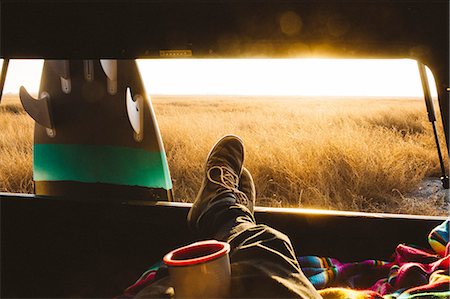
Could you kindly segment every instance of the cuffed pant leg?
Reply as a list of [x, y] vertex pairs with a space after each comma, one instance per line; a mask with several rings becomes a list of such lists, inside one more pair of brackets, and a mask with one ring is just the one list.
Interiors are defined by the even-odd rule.
[[205, 223], [204, 227], [209, 229], [209, 236], [229, 243], [231, 248], [230, 254], [231, 270], [232, 268], [231, 297], [236, 298], [248, 297], [267, 298], [321, 298], [318, 293], [302, 272], [290, 240], [286, 235], [266, 225], [257, 225], [251, 212], [245, 207], [238, 205], [218, 206], [205, 218], [209, 225]]
[[230, 256], [232, 271], [232, 284], [231, 295], [235, 298], [241, 297], [276, 298], [321, 298], [318, 293], [302, 272], [296, 258], [294, 250], [288, 237], [280, 232], [265, 225], [258, 225], [250, 223], [243, 223], [235, 228], [235, 233], [229, 237], [228, 241], [231, 246]]

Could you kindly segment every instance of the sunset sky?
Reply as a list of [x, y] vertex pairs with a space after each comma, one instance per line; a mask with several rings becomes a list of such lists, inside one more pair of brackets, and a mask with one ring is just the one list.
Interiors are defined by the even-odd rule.
[[[375, 96], [398, 97], [423, 97], [421, 84], [416, 62], [408, 59], [382, 60], [349, 59], [345, 60], [329, 59], [174, 59], [157, 59], [153, 60], [137, 60], [148, 94], [205, 94], [228, 95], [293, 95], [316, 96]], [[18, 93], [19, 88], [22, 84], [32, 93], [37, 93], [39, 86], [40, 74], [42, 70], [42, 60], [11, 60], [4, 90], [5, 93]], [[435, 97], [434, 81], [430, 75], [430, 84]]]

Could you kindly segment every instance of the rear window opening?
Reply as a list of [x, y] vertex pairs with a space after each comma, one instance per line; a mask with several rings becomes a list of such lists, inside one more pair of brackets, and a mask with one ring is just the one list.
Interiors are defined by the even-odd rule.
[[[225, 60], [162, 59], [158, 60], [137, 60], [147, 93], [150, 95], [165, 147], [176, 201], [193, 201], [201, 182], [204, 161], [210, 148], [220, 136], [231, 133], [241, 136], [246, 146], [245, 165], [253, 175], [257, 190], [257, 206], [312, 208], [355, 211], [439, 215], [447, 214], [448, 196], [443, 190], [439, 179], [440, 169], [432, 127], [428, 120], [422, 87], [416, 62], [408, 59], [393, 60], [271, 59], [229, 59]], [[34, 122], [23, 110], [17, 96], [20, 85], [24, 85], [31, 94], [37, 95], [43, 60], [11, 60], [0, 108], [0, 156], [2, 168], [0, 172], [0, 192], [32, 193], [32, 134]], [[431, 72], [427, 70], [436, 112], [439, 112], [434, 81]], [[442, 146], [444, 141], [439, 114], [437, 123]], [[449, 158], [444, 156], [446, 166]]]

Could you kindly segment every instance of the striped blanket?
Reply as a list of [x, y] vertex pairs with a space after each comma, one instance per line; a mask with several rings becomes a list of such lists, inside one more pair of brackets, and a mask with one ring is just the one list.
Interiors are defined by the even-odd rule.
[[[422, 249], [402, 244], [397, 247], [392, 259], [388, 261], [371, 260], [349, 263], [341, 263], [338, 259], [312, 256], [299, 257], [298, 260], [304, 273], [316, 288], [324, 299], [369, 299], [373, 298], [390, 299], [450, 298], [450, 283], [449, 268], [450, 256], [449, 233], [449, 221], [447, 220], [430, 232], [428, 239], [431, 249]], [[143, 275], [118, 298], [131, 298], [146, 286], [154, 281], [162, 262], [159, 262], [146, 271]]]
[[449, 221], [447, 220], [431, 232], [428, 238], [431, 250], [417, 248], [413, 246], [398, 245], [391, 261], [368, 260], [354, 263], [342, 263], [335, 259], [311, 256], [300, 257], [299, 261], [304, 273], [319, 291], [323, 298], [374, 298], [395, 299], [430, 298], [450, 298], [450, 287], [449, 264], [450, 259], [449, 232]]

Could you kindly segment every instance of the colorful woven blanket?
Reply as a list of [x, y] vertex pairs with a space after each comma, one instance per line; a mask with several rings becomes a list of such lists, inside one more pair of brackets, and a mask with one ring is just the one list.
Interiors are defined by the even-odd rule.
[[[449, 264], [450, 260], [449, 229], [449, 223], [448, 219], [430, 232], [428, 239], [431, 249], [420, 249], [413, 246], [398, 245], [391, 261], [368, 260], [360, 262], [342, 263], [337, 259], [313, 256], [299, 257], [299, 262], [304, 273], [316, 288], [324, 299], [369, 299], [373, 298], [392, 299], [445, 298], [450, 298], [450, 287]], [[157, 270], [163, 265], [161, 261], [146, 271], [133, 285], [126, 289], [124, 293], [118, 298], [131, 298], [146, 286], [152, 283], [160, 271]]]
[[398, 245], [391, 261], [368, 260], [354, 263], [342, 263], [335, 259], [311, 256], [300, 257], [299, 261], [304, 273], [319, 291], [323, 298], [371, 298], [398, 299], [421, 298], [450, 298], [450, 287], [449, 264], [450, 260], [449, 231], [449, 221], [447, 220], [432, 231], [428, 238], [431, 250], [421, 249], [405, 245]]

